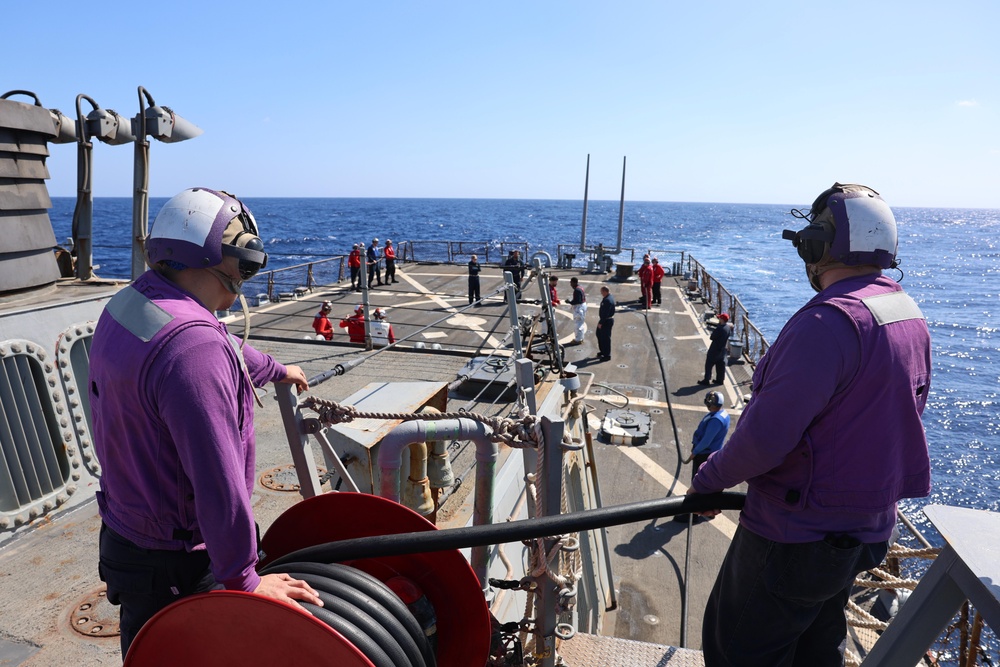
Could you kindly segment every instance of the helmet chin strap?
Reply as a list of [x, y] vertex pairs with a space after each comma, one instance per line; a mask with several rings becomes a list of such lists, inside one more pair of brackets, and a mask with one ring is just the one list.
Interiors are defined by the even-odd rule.
[[[243, 284], [242, 280], [237, 281], [230, 276], [212, 266], [207, 269], [217, 279], [229, 293], [236, 294], [240, 303], [243, 316], [243, 334], [240, 344], [241, 355], [242, 350], [248, 340], [250, 328], [249, 319], [249, 309], [245, 298], [241, 290]], [[260, 408], [265, 407], [257, 393], [248, 369], [244, 363], [240, 363], [243, 367], [244, 373], [250, 385], [255, 401]]]
[[227, 291], [235, 295], [242, 296], [242, 292], [243, 280], [236, 279], [214, 267], [208, 267], [206, 270], [216, 277]]

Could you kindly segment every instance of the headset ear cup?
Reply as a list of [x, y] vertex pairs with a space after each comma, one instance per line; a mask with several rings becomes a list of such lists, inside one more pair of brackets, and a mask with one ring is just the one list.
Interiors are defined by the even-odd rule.
[[820, 262], [826, 254], [834, 238], [835, 228], [832, 222], [828, 220], [823, 220], [819, 222], [813, 222], [799, 232], [800, 238], [797, 250], [800, 257], [806, 264], [815, 264]]
[[821, 260], [825, 252], [826, 242], [819, 240], [804, 240], [799, 244], [798, 253], [801, 258], [807, 264], [816, 264]]

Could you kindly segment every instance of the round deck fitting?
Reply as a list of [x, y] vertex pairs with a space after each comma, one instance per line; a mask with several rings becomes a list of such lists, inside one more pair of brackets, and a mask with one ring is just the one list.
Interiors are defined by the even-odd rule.
[[106, 587], [102, 584], [99, 588], [89, 593], [75, 605], [70, 617], [70, 625], [76, 632], [89, 637], [110, 637], [119, 635], [119, 609], [108, 601], [106, 593]]
[[[266, 488], [277, 491], [290, 492], [296, 492], [300, 490], [300, 485], [298, 481], [298, 477], [293, 464], [282, 465], [263, 472], [259, 480], [260, 484]], [[322, 466], [317, 466], [317, 471], [320, 477], [326, 475], [326, 471]]]

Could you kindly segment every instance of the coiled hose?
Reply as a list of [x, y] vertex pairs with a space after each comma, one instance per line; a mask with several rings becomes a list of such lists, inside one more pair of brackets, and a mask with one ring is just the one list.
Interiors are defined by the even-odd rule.
[[420, 624], [405, 604], [385, 583], [363, 571], [340, 564], [326, 564], [314, 562], [287, 562], [272, 565], [262, 570], [261, 574], [286, 573], [295, 578], [305, 581], [317, 591], [324, 606], [320, 607], [309, 603], [299, 602], [308, 612], [338, 632], [355, 646], [376, 667], [436, 667], [435, 654], [428, 638]]

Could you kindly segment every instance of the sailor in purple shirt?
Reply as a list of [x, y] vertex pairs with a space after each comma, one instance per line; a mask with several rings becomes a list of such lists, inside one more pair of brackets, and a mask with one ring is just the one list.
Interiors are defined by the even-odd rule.
[[225, 193], [195, 187], [168, 200], [153, 222], [146, 243], [147, 261], [152, 268], [112, 298], [98, 321], [90, 353], [90, 395], [96, 451], [102, 467], [98, 505], [103, 522], [100, 539], [100, 571], [112, 603], [119, 604], [122, 657], [142, 625], [160, 609], [189, 594], [220, 588], [253, 592], [287, 602], [302, 600], [321, 605], [313, 588], [286, 575], [257, 576], [257, 538], [251, 503], [255, 477], [254, 388], [270, 382], [294, 383], [300, 391], [308, 387], [302, 368], [278, 364], [273, 358], [235, 340], [213, 314], [234, 304], [243, 283], [267, 263], [252, 213], [237, 199]]
[[896, 267], [897, 233], [893, 213], [877, 193], [866, 186], [836, 184], [821, 194], [807, 213], [791, 212], [808, 223], [801, 231], [784, 231], [805, 263], [809, 281], [818, 294], [789, 320], [754, 372], [751, 399], [727, 445], [708, 459], [692, 482], [692, 493], [713, 493], [747, 482], [748, 490], [739, 525], [706, 607], [702, 640], [706, 667], [770, 665], [842, 666], [846, 624], [844, 611], [855, 575], [882, 562], [896, 518], [896, 502], [902, 498], [926, 496], [930, 492], [929, 458], [921, 416], [929, 391], [931, 368], [929, 331], [917, 304], [881, 270]]

